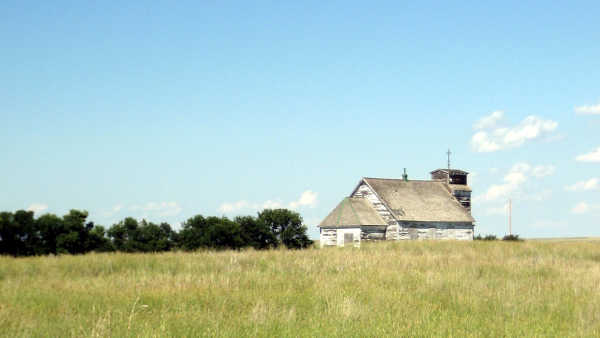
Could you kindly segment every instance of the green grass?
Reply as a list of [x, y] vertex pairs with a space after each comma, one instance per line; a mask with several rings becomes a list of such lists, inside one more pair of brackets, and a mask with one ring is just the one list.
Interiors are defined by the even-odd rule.
[[93, 254], [74, 256], [20, 258], [0, 257], [0, 336], [17, 336], [233, 336], [426, 336], [600, 336], [600, 241], [530, 242], [426, 242], [374, 243], [360, 248], [326, 249], [225, 252], [142, 254]]

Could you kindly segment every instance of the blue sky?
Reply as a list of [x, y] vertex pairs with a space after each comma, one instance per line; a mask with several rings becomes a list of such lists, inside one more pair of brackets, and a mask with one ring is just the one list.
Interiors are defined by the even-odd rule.
[[443, 2], [421, 2], [417, 4], [340, 2], [151, 2], [5, 1], [0, 4], [0, 150], [0, 210], [28, 209], [61, 214], [71, 208], [88, 209], [92, 220], [108, 226], [128, 215], [176, 224], [195, 214], [222, 215], [252, 214], [264, 206], [293, 207], [302, 214], [314, 237], [316, 224], [352, 189], [361, 177], [400, 177], [405, 166], [412, 179], [426, 179], [430, 170], [445, 166], [447, 148], [453, 149], [453, 167], [470, 171], [478, 233], [506, 233], [505, 200], [512, 197], [515, 232], [527, 237], [599, 235], [600, 197], [600, 27], [598, 2], [520, 2], [447, 4]]

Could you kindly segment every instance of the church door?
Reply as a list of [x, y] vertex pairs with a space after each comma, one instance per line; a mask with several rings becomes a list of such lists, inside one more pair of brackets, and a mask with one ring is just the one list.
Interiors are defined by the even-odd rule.
[[353, 245], [354, 238], [354, 234], [352, 233], [344, 233], [344, 245]]

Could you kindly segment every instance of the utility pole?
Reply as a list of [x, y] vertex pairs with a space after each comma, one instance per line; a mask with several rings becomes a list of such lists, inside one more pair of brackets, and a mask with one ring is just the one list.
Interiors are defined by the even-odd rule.
[[447, 184], [450, 184], [450, 169], [451, 165], [450, 160], [450, 155], [452, 154], [449, 148], [447, 152], [448, 153], [446, 153], [448, 157], [448, 161], [447, 166], [448, 166], [447, 179]]
[[509, 197], [508, 204], [508, 215], [509, 235], [512, 235], [512, 202], [510, 198]]

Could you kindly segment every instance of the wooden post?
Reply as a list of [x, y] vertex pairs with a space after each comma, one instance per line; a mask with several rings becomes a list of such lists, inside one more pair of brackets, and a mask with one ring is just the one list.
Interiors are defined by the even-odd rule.
[[508, 202], [508, 206], [509, 220], [508, 218], [509, 224], [509, 235], [512, 235], [512, 203], [510, 198]]
[[452, 154], [449, 148], [447, 152], [448, 153], [446, 153], [448, 157], [448, 164], [447, 162], [448, 167], [447, 180], [447, 184], [450, 184], [451, 180], [450, 182], [450, 155]]

